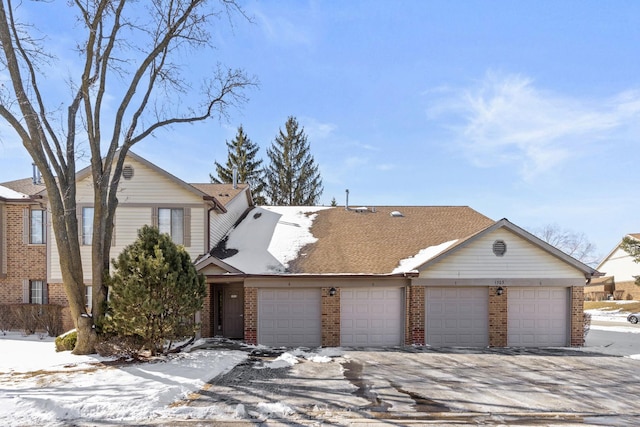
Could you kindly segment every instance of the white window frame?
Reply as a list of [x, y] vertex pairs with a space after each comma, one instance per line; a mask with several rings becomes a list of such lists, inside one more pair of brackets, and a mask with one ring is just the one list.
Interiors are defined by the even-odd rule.
[[158, 228], [161, 233], [169, 234], [174, 243], [181, 245], [184, 244], [185, 226], [185, 213], [184, 208], [164, 208], [160, 207], [158, 210]]
[[82, 218], [81, 216], [82, 226], [81, 225], [82, 234], [81, 238], [82, 240], [82, 245], [92, 245], [93, 225], [94, 207], [82, 207]]
[[47, 304], [46, 285], [45, 281], [41, 280], [29, 280], [29, 304], [37, 304], [41, 305], [43, 304]]
[[[29, 244], [46, 244], [46, 211], [42, 209], [30, 209], [29, 228]], [[39, 214], [39, 218], [36, 214], [37, 213]]]

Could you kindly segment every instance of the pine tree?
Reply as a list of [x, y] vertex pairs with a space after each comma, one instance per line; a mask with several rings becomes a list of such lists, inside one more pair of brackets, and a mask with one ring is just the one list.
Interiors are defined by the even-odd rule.
[[113, 264], [115, 270], [112, 276], [109, 301], [110, 313], [105, 326], [107, 330], [122, 336], [141, 337], [146, 347], [153, 354], [164, 349], [165, 341], [181, 339], [195, 334], [197, 325], [193, 322], [195, 313], [202, 309], [206, 292], [204, 278], [196, 272], [195, 267], [184, 247], [175, 245], [168, 234], [160, 234], [157, 228], [145, 225], [138, 233], [138, 238], [134, 243], [126, 247]]
[[244, 132], [242, 125], [240, 125], [234, 140], [230, 141], [226, 141], [228, 152], [227, 162], [224, 166], [216, 161], [215, 164], [217, 178], [210, 174], [211, 183], [233, 183], [233, 167], [236, 166], [238, 170], [238, 181], [249, 184], [256, 204], [261, 205], [265, 205], [265, 199], [262, 194], [265, 186], [264, 177], [264, 172], [261, 167], [263, 160], [255, 158], [259, 150], [259, 146], [251, 141]]
[[266, 170], [266, 194], [271, 205], [298, 206], [316, 205], [323, 190], [322, 181], [313, 157], [310, 153], [310, 147], [303, 128], [299, 129], [299, 125], [295, 117], [290, 116], [285, 124], [286, 134], [281, 128], [278, 135], [267, 152], [270, 162]]

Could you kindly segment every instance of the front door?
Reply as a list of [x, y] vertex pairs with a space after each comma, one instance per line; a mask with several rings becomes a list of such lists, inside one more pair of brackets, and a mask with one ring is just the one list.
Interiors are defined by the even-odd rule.
[[243, 291], [243, 287], [234, 287], [232, 288], [224, 288], [222, 291], [222, 305], [221, 309], [222, 317], [222, 330], [224, 338], [239, 339], [244, 338], [244, 323], [243, 312], [244, 306]]

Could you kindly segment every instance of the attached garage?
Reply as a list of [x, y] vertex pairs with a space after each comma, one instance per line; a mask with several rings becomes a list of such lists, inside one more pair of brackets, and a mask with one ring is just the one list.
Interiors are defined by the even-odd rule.
[[489, 345], [488, 322], [489, 317], [488, 300], [488, 289], [484, 287], [427, 287], [425, 294], [426, 343], [433, 346], [462, 346], [477, 347]]
[[341, 292], [341, 330], [341, 346], [368, 347], [395, 346], [404, 344], [403, 332], [404, 300], [404, 290], [400, 288], [343, 288]]
[[508, 346], [565, 346], [569, 344], [568, 338], [569, 326], [569, 288], [542, 287], [536, 288], [521, 288], [513, 287], [508, 289], [508, 331], [507, 340]]
[[259, 344], [276, 347], [295, 347], [299, 346], [316, 347], [321, 345], [321, 289], [260, 289], [258, 293], [258, 315], [259, 323], [257, 340]]

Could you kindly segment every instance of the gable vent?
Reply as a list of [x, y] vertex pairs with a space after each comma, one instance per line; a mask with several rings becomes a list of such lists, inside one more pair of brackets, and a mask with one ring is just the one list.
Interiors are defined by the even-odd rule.
[[134, 170], [132, 166], [130, 165], [125, 165], [123, 168], [122, 175], [125, 180], [130, 180], [134, 175]]
[[502, 240], [496, 240], [493, 244], [493, 253], [497, 256], [503, 256], [506, 252], [507, 247], [505, 242]]

